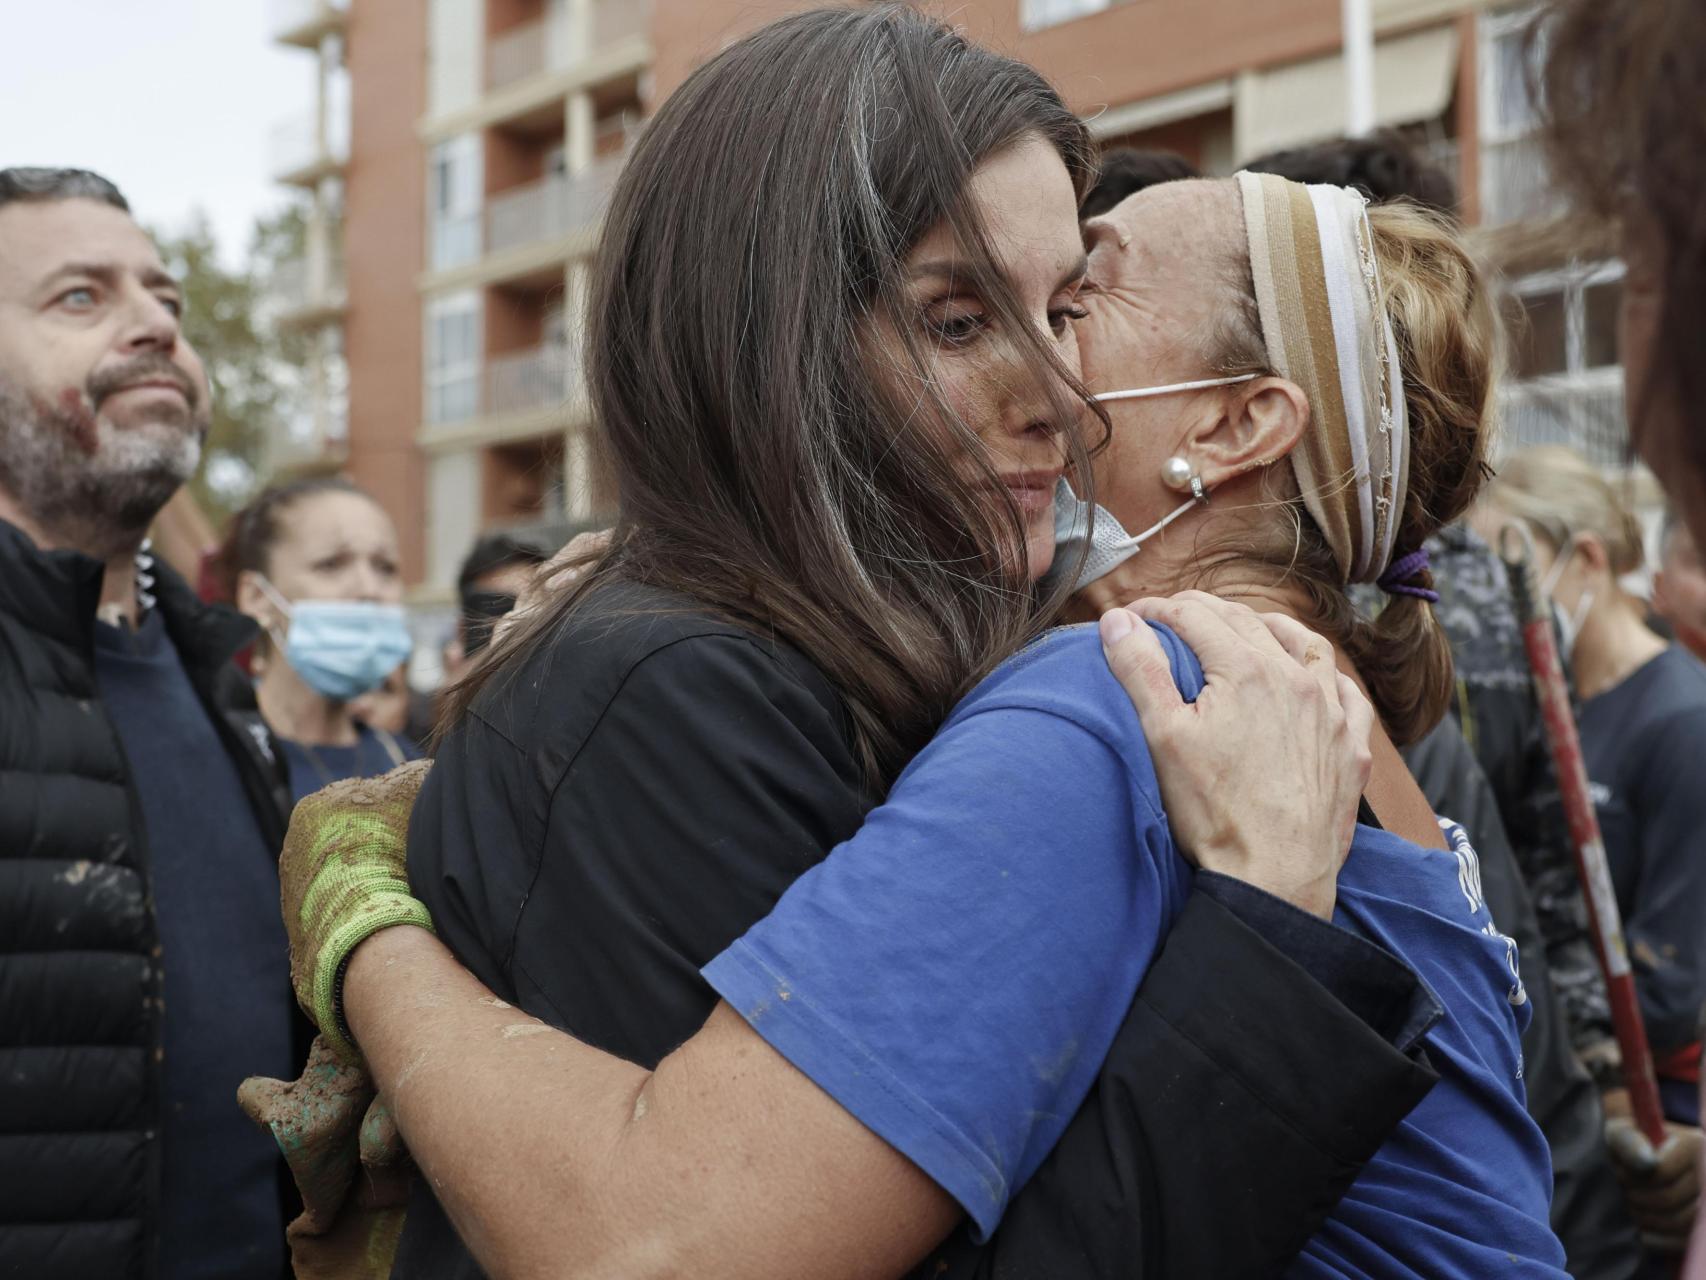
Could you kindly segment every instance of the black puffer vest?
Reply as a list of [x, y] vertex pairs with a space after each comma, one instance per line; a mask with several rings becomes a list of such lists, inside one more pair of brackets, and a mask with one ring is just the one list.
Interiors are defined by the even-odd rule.
[[[152, 1277], [159, 1178], [158, 1103], [160, 976], [142, 816], [117, 734], [98, 697], [93, 664], [93, 632], [103, 573], [100, 563], [74, 552], [41, 552], [16, 528], [0, 520], [0, 1276], [42, 1279]], [[202, 604], [181, 580], [162, 568], [157, 577], [158, 601], [174, 644], [236, 763], [271, 848], [281, 846], [286, 803], [258, 715], [224, 705], [231, 657], [253, 632], [241, 616]]]

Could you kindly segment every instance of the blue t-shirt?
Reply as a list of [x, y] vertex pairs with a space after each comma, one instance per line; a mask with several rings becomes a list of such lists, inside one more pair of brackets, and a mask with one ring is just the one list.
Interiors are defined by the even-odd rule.
[[157, 611], [151, 611], [134, 633], [98, 623], [94, 633], [98, 690], [118, 733], [140, 803], [147, 840], [147, 866], [163, 968], [162, 1057], [162, 1203], [159, 1245], [160, 1274], [173, 1280], [275, 1280], [286, 1267], [278, 1147], [236, 1105], [236, 1089], [251, 1074], [287, 1079], [294, 1075], [287, 943], [279, 910], [277, 849], [269, 848], [235, 765], [193, 687]]
[[308, 745], [282, 738], [277, 740], [285, 762], [293, 804], [337, 781], [353, 778], [378, 777], [405, 762], [421, 758], [419, 747], [406, 737], [382, 732], [358, 724], [358, 742], [351, 747]]
[[[1010, 1198], [1036, 1170], [1086, 1095], [1156, 950], [1189, 895], [1193, 873], [1171, 842], [1148, 749], [1128, 699], [1106, 667], [1094, 627], [1056, 630], [1004, 665], [964, 700], [855, 836], [797, 881], [769, 915], [704, 969], [707, 980], [771, 1045], [961, 1202], [982, 1236], [994, 1230]], [[1335, 921], [1386, 948], [1416, 970], [1445, 1009], [1425, 1042], [1441, 1081], [1385, 1143], [1290, 1271], [1297, 1276], [1562, 1277], [1563, 1252], [1547, 1224], [1552, 1175], [1545, 1141], [1524, 1110], [1519, 1037], [1529, 1015], [1511, 942], [1496, 932], [1480, 898], [1478, 864], [1460, 836], [1453, 851], [1425, 850], [1388, 833], [1360, 826], [1340, 880]], [[1199, 665], [1172, 633], [1157, 627], [1183, 694], [1193, 699], [1203, 684]]]

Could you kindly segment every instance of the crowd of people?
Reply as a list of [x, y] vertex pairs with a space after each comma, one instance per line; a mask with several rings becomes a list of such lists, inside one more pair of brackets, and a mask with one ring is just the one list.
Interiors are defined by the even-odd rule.
[[[1548, 122], [1559, 180], [1622, 239], [1629, 433], [1670, 503], [1650, 537], [1625, 487], [1566, 448], [1500, 444], [1498, 289], [1458, 221], [1451, 182], [1390, 134], [1277, 153], [1216, 179], [1167, 154], [1099, 151], [1041, 75], [901, 3], [809, 9], [726, 46], [659, 107], [615, 185], [592, 274], [586, 376], [621, 503], [611, 528], [555, 551], [497, 532], [469, 550], [438, 690], [417, 690], [393, 513], [339, 475], [281, 479], [236, 514], [208, 568], [209, 603], [149, 551], [148, 527], [197, 467], [214, 389], [180, 328], [182, 293], [113, 184], [78, 169], [0, 169], [0, 1276], [57, 1277], [1045, 1276], [1706, 1277], [1706, 1248], [1682, 1261], [1700, 1200], [1700, 1025], [1706, 1006], [1706, 789], [1691, 786], [1706, 749], [1706, 434], [1694, 347], [1706, 332], [1706, 34], [1688, 0], [1555, 0], [1544, 16]], [[1586, 908], [1505, 561], [1520, 529], [1562, 653], [1668, 1133], [1641, 1132]]]

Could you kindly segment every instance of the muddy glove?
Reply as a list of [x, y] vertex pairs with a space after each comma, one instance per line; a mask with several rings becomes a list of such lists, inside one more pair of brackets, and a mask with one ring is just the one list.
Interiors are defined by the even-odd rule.
[[306, 1067], [293, 1083], [252, 1076], [238, 1088], [238, 1104], [277, 1141], [304, 1203], [304, 1211], [286, 1229], [294, 1272], [299, 1280], [379, 1280], [388, 1275], [402, 1224], [412, 1164], [384, 1104], [379, 1098], [342, 1021], [340, 984], [344, 962], [362, 939], [394, 923], [431, 924], [428, 912], [409, 893], [405, 863], [409, 815], [430, 764], [416, 761], [377, 779], [341, 782], [301, 801], [294, 811], [280, 862], [282, 910], [292, 953], [292, 980], [300, 1005], [324, 1032], [314, 1040]]
[[1699, 1128], [1666, 1122], [1667, 1138], [1656, 1151], [1630, 1118], [1614, 1115], [1606, 1121], [1605, 1132], [1612, 1163], [1645, 1244], [1658, 1253], [1679, 1254], [1686, 1249], [1699, 1204], [1702, 1134]]
[[291, 1083], [260, 1077], [247, 1078], [238, 1090], [238, 1103], [249, 1117], [272, 1134], [286, 1160], [304, 1204], [303, 1210], [286, 1231], [296, 1280], [380, 1280], [389, 1275], [404, 1216], [412, 1165], [391, 1117], [359, 1062], [342, 1060], [321, 1037], [316, 1037], [302, 1076]]
[[349, 1062], [360, 1059], [342, 1015], [342, 982], [346, 963], [357, 946], [374, 932], [403, 923], [432, 929], [430, 914], [410, 893], [406, 870], [407, 830], [414, 802], [431, 766], [429, 761], [416, 761], [373, 779], [353, 779], [337, 783], [302, 800], [294, 809], [279, 865], [283, 914], [291, 951], [292, 982], [300, 1005], [321, 1030], [329, 1048]]

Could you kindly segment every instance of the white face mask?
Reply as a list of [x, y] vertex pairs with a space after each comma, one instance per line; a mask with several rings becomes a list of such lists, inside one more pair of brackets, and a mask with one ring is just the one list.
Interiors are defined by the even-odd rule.
[[[1145, 531], [1132, 535], [1104, 508], [1081, 501], [1064, 478], [1057, 485], [1055, 497], [1055, 565], [1064, 566], [1075, 561], [1079, 547], [1088, 542], [1089, 549], [1072, 585], [1075, 591], [1106, 575], [1138, 552], [1142, 545], [1206, 497], [1206, 493], [1192, 496]], [[1261, 375], [1250, 374], [1099, 393], [1092, 398], [1102, 402], [1146, 398], [1238, 384], [1252, 380]]]
[[1559, 634], [1560, 659], [1569, 662], [1581, 630], [1596, 598], [1596, 591], [1590, 586], [1584, 588], [1574, 609], [1567, 614], [1551, 596], [1576, 552], [1573, 540], [1556, 557], [1553, 564], [1539, 585], [1540, 593], [1551, 605]]

